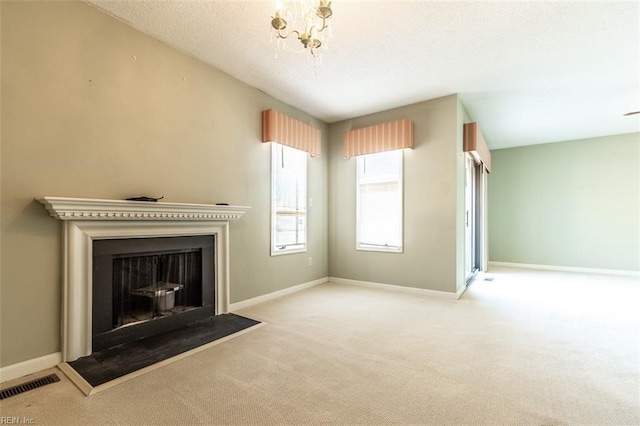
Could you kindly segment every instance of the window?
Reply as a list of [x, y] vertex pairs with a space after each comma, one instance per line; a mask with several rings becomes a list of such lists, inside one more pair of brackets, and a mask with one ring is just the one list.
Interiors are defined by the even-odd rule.
[[274, 255], [306, 251], [307, 219], [306, 215], [307, 179], [307, 153], [303, 151], [276, 143], [272, 143], [272, 215], [271, 226], [272, 230], [271, 243], [271, 254]]
[[402, 149], [379, 153], [357, 156], [357, 224], [356, 239], [357, 249], [364, 250], [394, 252], [402, 252], [403, 246], [402, 236], [403, 232], [402, 221], [403, 213], [402, 166], [403, 162]]

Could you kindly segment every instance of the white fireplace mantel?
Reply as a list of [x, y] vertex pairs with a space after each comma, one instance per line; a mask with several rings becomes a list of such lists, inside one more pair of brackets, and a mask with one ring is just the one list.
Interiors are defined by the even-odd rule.
[[92, 353], [92, 279], [93, 239], [140, 238], [203, 235], [214, 235], [216, 240], [215, 259], [216, 270], [215, 274], [216, 314], [227, 313], [229, 308], [229, 221], [240, 219], [251, 207], [240, 206], [112, 200], [54, 197], [38, 198], [52, 216], [64, 222], [63, 238], [64, 242], [62, 336], [63, 361], [72, 361]]
[[235, 220], [241, 218], [250, 207], [221, 205], [135, 201], [53, 197], [44, 197], [37, 200], [49, 211], [51, 216], [61, 220]]

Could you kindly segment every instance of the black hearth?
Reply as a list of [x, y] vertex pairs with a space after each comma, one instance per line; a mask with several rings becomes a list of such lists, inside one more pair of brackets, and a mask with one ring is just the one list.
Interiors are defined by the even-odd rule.
[[92, 351], [97, 351], [176, 329], [201, 319], [215, 315], [215, 264], [214, 259], [215, 235], [202, 236], [142, 238], [99, 240], [93, 240]]

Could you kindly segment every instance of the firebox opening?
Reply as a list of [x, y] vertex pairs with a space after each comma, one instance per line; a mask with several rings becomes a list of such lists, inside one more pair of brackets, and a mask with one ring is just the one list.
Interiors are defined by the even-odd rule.
[[103, 240], [93, 240], [93, 277], [92, 350], [96, 351], [175, 329], [195, 321], [215, 315], [215, 259], [214, 255], [215, 235], [202, 236], [142, 238]]
[[114, 329], [161, 317], [175, 315], [202, 306], [202, 249], [186, 249], [166, 252], [138, 255], [121, 254], [113, 256], [113, 304], [112, 323]]

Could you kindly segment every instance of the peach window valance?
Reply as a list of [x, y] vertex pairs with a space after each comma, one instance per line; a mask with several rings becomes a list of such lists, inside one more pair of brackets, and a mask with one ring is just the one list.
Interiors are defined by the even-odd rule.
[[399, 120], [357, 129], [349, 131], [344, 134], [344, 157], [349, 158], [355, 156], [406, 148], [413, 148], [414, 142], [413, 121], [408, 119]]
[[463, 148], [464, 152], [469, 152], [477, 162], [483, 164], [485, 169], [490, 173], [491, 171], [491, 154], [487, 144], [476, 122], [472, 122], [464, 124], [464, 135]]
[[288, 116], [274, 109], [262, 111], [262, 142], [275, 142], [308, 152], [313, 157], [320, 156], [321, 150], [321, 130]]

